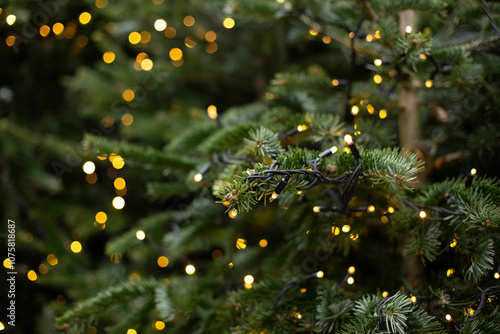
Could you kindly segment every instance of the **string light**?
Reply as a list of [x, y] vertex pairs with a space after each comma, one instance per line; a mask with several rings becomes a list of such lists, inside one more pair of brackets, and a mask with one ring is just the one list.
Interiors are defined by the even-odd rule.
[[155, 30], [160, 31], [164, 31], [167, 27], [167, 22], [163, 19], [157, 19], [154, 24], [154, 26]]
[[109, 51], [103, 54], [103, 58], [104, 62], [108, 63], [108, 64], [112, 63], [115, 59], [115, 54], [113, 52]]
[[331, 82], [334, 87], [335, 85], [335, 87], [339, 85], [339, 81], [337, 79], [333, 79]]
[[246, 248], [247, 247], [247, 243], [246, 239], [242, 238], [238, 238], [236, 242], [236, 247], [241, 250]]
[[342, 232], [346, 233], [350, 231], [351, 228], [350, 225], [343, 225], [342, 228]]
[[389, 294], [388, 291], [384, 291], [382, 294], [383, 299], [384, 298], [388, 297]]
[[413, 303], [417, 303], [417, 299], [416, 296], [412, 296], [410, 299], [411, 302]]
[[375, 210], [375, 206], [371, 205], [370, 205], [367, 210], [369, 212], [374, 212]]
[[393, 207], [388, 207], [388, 212], [390, 213], [394, 213], [395, 211]]
[[193, 178], [195, 182], [199, 182], [202, 181], [203, 177], [203, 176], [212, 166], [212, 162], [209, 162], [203, 166], [199, 171], [197, 174], [195, 174], [194, 178]]
[[168, 27], [165, 31], [165, 36], [168, 38], [174, 38], [176, 35], [176, 29], [172, 27]]
[[316, 274], [317, 277], [320, 278], [324, 277], [324, 272], [322, 271], [318, 271]]
[[82, 169], [83, 167], [83, 171], [87, 174], [92, 174], [95, 170], [95, 165], [92, 161], [88, 161], [84, 163]]
[[355, 105], [353, 105], [351, 109], [351, 114], [353, 115], [357, 115], [359, 111], [359, 107]]
[[136, 231], [136, 238], [139, 240], [144, 240], [146, 236], [145, 232], [143, 230], [140, 230]]
[[231, 219], [235, 219], [237, 216], [238, 212], [236, 208], [231, 209], [228, 213], [228, 215]]
[[83, 25], [85, 25], [89, 23], [91, 19], [91, 14], [87, 12], [82, 12], [79, 16], [79, 22]]
[[405, 27], [405, 31], [408, 35], [409, 34], [412, 32], [412, 26], [408, 25]]
[[151, 34], [147, 31], [141, 31], [140, 34], [141, 38], [140, 42], [144, 44], [145, 43], [149, 42], [151, 38]]
[[469, 187], [472, 183], [473, 177], [476, 175], [477, 171], [475, 168], [472, 168], [465, 182], [465, 187]]
[[447, 270], [446, 275], [448, 277], [452, 276], [455, 272], [456, 271], [452, 268], [451, 268]]
[[347, 283], [350, 285], [354, 284], [354, 279], [351, 275], [347, 280]]
[[298, 125], [297, 128], [298, 131], [301, 132], [307, 130], [308, 126], [307, 128], [307, 125]]
[[450, 244], [450, 247], [453, 248], [457, 246], [457, 240], [455, 239], [454, 238]]
[[0, 323], [0, 330], [2, 330], [2, 332], [5, 328], [4, 324], [1, 322]]
[[374, 114], [375, 110], [375, 108], [370, 104], [369, 103], [366, 107], [366, 108], [368, 112], [368, 113], [373, 114]]
[[144, 59], [140, 64], [142, 70], [146, 71], [150, 71], [153, 67], [153, 61], [150, 59]]
[[48, 273], [48, 269], [46, 265], [42, 263], [42, 264], [39, 265], [38, 269], [41, 274], [46, 274]]
[[374, 63], [376, 66], [381, 66], [382, 64], [382, 60], [380, 59], [376, 59], [375, 58]]
[[323, 36], [322, 38], [322, 42], [325, 44], [330, 44], [331, 42], [331, 37], [327, 36]]
[[163, 330], [165, 327], [166, 326], [164, 322], [162, 321], [156, 321], [155, 324], [155, 328], [158, 330]]
[[8, 258], [6, 258], [3, 262], [4, 269], [5, 268], [10, 269], [12, 265], [12, 264], [11, 260]]
[[259, 246], [262, 248], [263, 248], [267, 247], [268, 243], [269, 242], [265, 239], [261, 239], [259, 242]]
[[134, 117], [129, 113], [127, 113], [123, 115], [121, 119], [123, 125], [124, 124], [126, 126], [132, 125]]
[[419, 57], [423, 60], [427, 59], [427, 56], [426, 55], [422, 53], [422, 54], [419, 55]]
[[13, 25], [16, 21], [17, 17], [15, 16], [17, 15], [11, 14], [6, 17], [6, 23], [9, 25]]
[[381, 109], [379, 112], [379, 118], [381, 119], [385, 119], [387, 116], [387, 111], [385, 109]]
[[190, 27], [194, 25], [195, 24], [195, 20], [193, 16], [189, 15], [185, 17], [184, 16], [183, 23], [185, 26]]
[[449, 322], [453, 321], [452, 320], [452, 318], [450, 314], [446, 314], [445, 319]]
[[232, 29], [235, 25], [235, 20], [229, 17], [223, 20], [223, 26], [227, 29]]
[[107, 214], [104, 212], [100, 211], [95, 215], [95, 219], [97, 223], [102, 224], [104, 224], [107, 220]]
[[215, 249], [212, 253], [211, 255], [214, 260], [220, 260], [223, 256], [223, 254], [221, 250], [217, 249]]
[[318, 35], [318, 31], [315, 29], [310, 29], [309, 32], [310, 35], [314, 36]]
[[246, 275], [244, 278], [244, 282], [247, 284], [253, 284], [254, 280], [254, 277], [251, 275]]
[[56, 256], [53, 254], [49, 254], [47, 257], [47, 261], [50, 265], [54, 266], [58, 264], [58, 260]]
[[370, 34], [367, 34], [365, 38], [367, 42], [372, 42], [374, 40], [374, 36]]
[[128, 329], [127, 332], [127, 334], [137, 334], [137, 331], [134, 329]]
[[138, 44], [141, 40], [141, 34], [138, 32], [131, 32], [128, 37], [130, 43], [133, 44]]
[[35, 271], [34, 270], [30, 270], [27, 274], [28, 279], [31, 281], [36, 281], [37, 279], [37, 275]]
[[348, 134], [347, 133], [344, 137], [344, 141], [349, 145], [353, 142], [352, 140], [352, 136]]
[[95, 6], [100, 9], [105, 8], [108, 4], [108, 0], [96, 0], [95, 2]]
[[49, 26], [47, 25], [43, 25], [39, 28], [39, 32], [42, 37], [47, 37], [50, 33], [51, 30]]
[[211, 119], [216, 119], [218, 115], [217, 113], [217, 109], [215, 105], [211, 105], [207, 107], [208, 118], [209, 117]]
[[121, 210], [125, 206], [125, 202], [123, 198], [121, 196], [117, 196], [113, 199], [112, 204], [112, 206], [117, 210]]
[[382, 82], [382, 78], [379, 74], [375, 74], [377, 75], [374, 75], [373, 79], [376, 84], [380, 84]]
[[195, 273], [196, 269], [193, 265], [190, 264], [185, 267], [186, 274], [187, 273], [189, 275], [193, 275]]
[[281, 179], [281, 180], [278, 184], [273, 193], [270, 200], [271, 201], [275, 200], [283, 190], [287, 184], [291, 176], [287, 175], [285, 177]]
[[80, 253], [82, 250], [82, 246], [80, 242], [78, 241], [74, 241], [70, 244], [70, 248], [72, 252], [76, 253]]
[[433, 80], [429, 79], [425, 81], [425, 85], [427, 88], [431, 88], [433, 85]]
[[122, 94], [123, 99], [128, 102], [132, 101], [135, 97], [135, 95], [134, 91], [130, 89], [126, 89]]
[[126, 182], [123, 178], [119, 177], [120, 178], [116, 178], [113, 183], [115, 188], [118, 190], [121, 190], [125, 188], [126, 186]]
[[205, 40], [208, 42], [214, 42], [216, 40], [217, 36], [217, 34], [213, 31], [209, 31], [205, 33]]
[[495, 279], [499, 279], [500, 277], [500, 273], [499, 272], [495, 272], [494, 277]]
[[353, 274], [354, 274], [356, 269], [354, 268], [356, 267], [352, 266], [350, 267], [349, 267], [347, 271], [348, 271], [348, 273], [352, 275]]
[[169, 52], [169, 57], [174, 61], [178, 61], [182, 59], [183, 55], [183, 53], [181, 49], [177, 48], [172, 48]]
[[426, 218], [426, 212], [424, 211], [420, 211], [419, 216], [419, 217], [423, 219]]

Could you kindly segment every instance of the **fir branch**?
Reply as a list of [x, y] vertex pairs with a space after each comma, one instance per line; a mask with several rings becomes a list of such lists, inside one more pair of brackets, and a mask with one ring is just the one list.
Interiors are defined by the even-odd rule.
[[423, 263], [425, 264], [425, 260], [432, 262], [435, 260], [439, 250], [441, 233], [439, 223], [431, 223], [426, 225], [418, 224], [409, 234], [408, 242], [404, 249], [403, 253], [405, 256], [416, 255], [421, 257]]
[[256, 155], [259, 155], [265, 158], [269, 158], [283, 152], [283, 150], [280, 145], [278, 141], [278, 135], [267, 128], [261, 127], [257, 129], [251, 129], [249, 132], [250, 139], [245, 138], [244, 141], [246, 146], [243, 150], [243, 152], [249, 151]]
[[466, 267], [464, 269], [465, 278], [474, 282], [474, 283], [478, 283], [488, 272], [488, 271], [493, 269], [495, 252], [494, 247], [494, 243], [492, 239], [487, 239], [478, 243], [474, 248], [469, 251], [471, 259], [470, 260], [470, 264]]
[[215, 132], [202, 143], [199, 145], [199, 150], [207, 154], [211, 154], [214, 152], [220, 152], [237, 145], [240, 144], [247, 135], [249, 131], [253, 127], [249, 124], [243, 124], [239, 123], [231, 126], [222, 128]]

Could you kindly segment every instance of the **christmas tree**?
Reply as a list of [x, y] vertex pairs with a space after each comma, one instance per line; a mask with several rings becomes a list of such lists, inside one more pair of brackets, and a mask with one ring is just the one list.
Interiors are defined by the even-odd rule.
[[19, 1], [1, 8], [2, 58], [5, 67], [0, 92], [0, 167], [3, 229], [1, 233], [6, 277], [0, 286], [5, 293], [0, 329], [21, 333], [373, 333], [500, 333], [500, 262], [499, 253], [500, 195], [497, 166], [500, 162], [500, 81], [499, 32], [500, 6], [495, 2], [418, 0], [383, 1], [247, 0], [113, 2], [106, 0], [69, 2], [55, 1]]

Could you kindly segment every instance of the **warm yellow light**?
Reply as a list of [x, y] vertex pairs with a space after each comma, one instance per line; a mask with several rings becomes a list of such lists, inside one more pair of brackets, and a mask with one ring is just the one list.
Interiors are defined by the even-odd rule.
[[8, 269], [10, 269], [12, 264], [11, 260], [8, 258], [6, 258], [3, 262], [3, 266]]
[[274, 192], [273, 192], [270, 199], [271, 202], [276, 199], [279, 195], [278, 193]]
[[188, 275], [192, 275], [194, 274], [196, 270], [194, 266], [190, 264], [191, 265], [187, 265], [185, 269], [185, 270]]
[[370, 34], [367, 34], [366, 38], [365, 38], [367, 42], [372, 42], [374, 40], [374, 36]]
[[382, 297], [385, 298], [389, 295], [388, 291], [385, 291], [382, 293]]
[[351, 109], [351, 114], [353, 115], [357, 115], [359, 111], [359, 107], [355, 105], [353, 105]]
[[35, 271], [34, 270], [30, 270], [27, 274], [28, 279], [31, 281], [36, 281], [37, 279], [37, 275]]
[[449, 268], [451, 269], [448, 269], [446, 274], [448, 278], [449, 277], [452, 276], [454, 274], [455, 270], [453, 268]]
[[205, 40], [208, 42], [214, 42], [216, 40], [217, 36], [217, 34], [213, 31], [208, 31], [205, 35]]
[[247, 243], [246, 239], [242, 238], [238, 238], [236, 242], [236, 245], [237, 249], [245, 249], [247, 245]]
[[136, 233], [136, 238], [139, 240], [144, 240], [146, 236], [145, 232], [142, 230], [138, 230]]
[[354, 283], [354, 279], [351, 275], [347, 280], [347, 282], [350, 286], [351, 285]]
[[339, 235], [340, 233], [340, 228], [336, 227], [332, 227], [332, 233], [335, 235]]
[[83, 171], [87, 174], [92, 174], [95, 170], [95, 164], [93, 163], [94, 162], [88, 161], [83, 164]]
[[70, 244], [70, 248], [72, 252], [76, 253], [80, 253], [82, 250], [82, 246], [80, 242], [78, 241], [74, 241]]
[[216, 52], [218, 48], [218, 44], [215, 42], [210, 42], [205, 45], [205, 49], [207, 53], [212, 54]]
[[375, 58], [374, 63], [376, 66], [381, 66], [382, 64], [382, 60], [380, 59], [376, 59]]
[[61, 35], [63, 33], [64, 29], [64, 25], [62, 23], [58, 22], [53, 25], [52, 29], [55, 35]]
[[199, 173], [198, 173], [194, 175], [194, 181], [197, 182], [198, 182], [202, 181], [203, 177], [203, 175]]
[[422, 211], [420, 211], [419, 216], [419, 217], [423, 219], [424, 218], [426, 218], [426, 212]]
[[168, 27], [165, 31], [165, 36], [168, 38], [174, 38], [176, 35], [176, 29], [172, 27]]
[[367, 111], [371, 114], [373, 114], [375, 112], [375, 108], [370, 104], [369, 103], [366, 107]]
[[160, 31], [164, 31], [167, 27], [167, 22], [163, 19], [157, 19], [154, 24], [154, 26], [155, 30]]
[[244, 282], [247, 284], [253, 284], [254, 280], [254, 277], [251, 275], [246, 275], [244, 278]]
[[301, 319], [302, 317], [303, 316], [299, 313], [297, 312], [294, 314], [297, 319]]
[[275, 0], [279, 3], [283, 3], [286, 1], [284, 0]]
[[149, 42], [151, 38], [151, 34], [147, 31], [141, 31], [140, 33], [141, 39], [141, 43], [145, 43]]
[[428, 57], [426, 55], [422, 53], [422, 54], [419, 55], [420, 58], [424, 60]]
[[227, 29], [231, 29], [235, 26], [235, 22], [234, 19], [230, 18], [225, 18], [223, 21], [223, 26]]
[[113, 62], [115, 59], [115, 54], [113, 52], [109, 51], [108, 51], [103, 54], [103, 58], [104, 62], [108, 63], [108, 64]]
[[347, 134], [344, 136], [344, 140], [348, 145], [352, 143], [353, 142], [352, 137], [351, 135]]
[[298, 131], [301, 132], [307, 130], [308, 126], [307, 128], [307, 125], [298, 125], [297, 128]]
[[95, 216], [95, 220], [100, 224], [104, 224], [107, 220], [107, 214], [105, 212], [99, 211]]
[[393, 207], [388, 207], [388, 212], [390, 213], [394, 213], [395, 211]]
[[82, 12], [79, 16], [79, 22], [83, 25], [85, 25], [89, 23], [91, 19], [91, 14], [87, 12]]
[[141, 63], [141, 69], [145, 71], [150, 71], [153, 67], [153, 61], [150, 59], [144, 59]]
[[128, 329], [127, 332], [127, 334], [137, 334], [137, 331], [134, 329]]
[[138, 32], [131, 32], [128, 38], [130, 43], [133, 44], [138, 44], [141, 40], [141, 34]]
[[324, 44], [330, 44], [331, 42], [331, 37], [327, 36], [323, 36], [322, 40]]
[[120, 169], [124, 167], [125, 163], [124, 159], [120, 156], [113, 159], [112, 164], [115, 169]]
[[51, 29], [50, 28], [48, 25], [43, 25], [39, 28], [39, 32], [42, 37], [47, 37], [49, 34]]
[[189, 27], [194, 25], [195, 24], [195, 20], [193, 16], [189, 15], [185, 17], [184, 16], [183, 23], [184, 25]]
[[477, 172], [478, 171], [474, 168], [472, 168], [470, 172], [470, 175], [475, 175]]
[[457, 240], [455, 239], [454, 238], [450, 244], [450, 247], [453, 248], [457, 246]]
[[268, 241], [265, 239], [261, 239], [259, 242], [259, 246], [263, 248], [264, 248], [268, 245]]
[[320, 212], [320, 207], [318, 206], [314, 206], [313, 208], [313, 212], [318, 213]]
[[125, 188], [126, 184], [125, 180], [123, 178], [119, 177], [114, 180], [114, 187], [119, 190], [121, 190]]
[[406, 25], [405, 31], [408, 35], [409, 34], [412, 32], [412, 26], [408, 25], [407, 27]]
[[316, 274], [317, 277], [320, 278], [324, 277], [324, 272], [322, 271], [318, 271]]
[[211, 119], [216, 119], [218, 115], [217, 113], [217, 109], [215, 105], [211, 105], [207, 107], [208, 118], [209, 117]]
[[14, 14], [11, 14], [6, 17], [6, 21], [8, 25], [13, 25], [15, 22], [17, 18]]
[[375, 210], [375, 206], [371, 205], [370, 205], [367, 210], [369, 212], [374, 212]]
[[416, 303], [417, 301], [417, 300], [416, 296], [412, 296], [410, 299], [410, 300], [412, 303]]
[[43, 263], [39, 265], [38, 269], [41, 274], [47, 274], [48, 272], [48, 267], [44, 264]]
[[158, 330], [163, 330], [165, 327], [165, 323], [162, 321], [156, 321], [155, 324], [155, 328]]
[[169, 51], [169, 55], [172, 60], [177, 61], [181, 60], [183, 56], [183, 53], [181, 49], [177, 48], [173, 48]]
[[382, 223], [387, 224], [389, 221], [388, 217], [384, 216], [381, 216], [381, 219]]
[[[5, 328], [4, 324], [1, 322], [0, 323], [0, 330], [2, 330], [2, 332]], [[1, 14], [1, 10], [0, 12]]]
[[380, 84], [382, 82], [382, 78], [379, 74], [375, 74], [377, 75], [374, 75], [373, 79], [376, 84]]
[[237, 216], [238, 212], [236, 208], [234, 208], [228, 212], [228, 216], [232, 219], [235, 219]]
[[387, 116], [388, 115], [386, 110], [385, 109], [381, 109], [379, 112], [379, 115], [380, 119], [385, 119]]
[[127, 113], [123, 115], [121, 119], [122, 123], [126, 126], [128, 126], [132, 124], [134, 119], [132, 115], [129, 113]]
[[342, 228], [342, 232], [346, 233], [350, 231], [350, 225], [343, 225]]
[[425, 85], [427, 88], [431, 88], [433, 85], [433, 80], [429, 79], [425, 81]]
[[351, 275], [355, 273], [355, 268], [356, 267], [352, 266], [348, 268], [348, 273], [351, 274]]
[[355, 37], [355, 33], [354, 32], [350, 32], [349, 35], [350, 38], [354, 38]]
[[130, 89], [126, 89], [122, 94], [123, 99], [128, 102], [132, 101], [135, 97], [135, 95], [134, 91]]
[[121, 196], [117, 196], [113, 199], [112, 204], [112, 206], [117, 210], [121, 210], [125, 206], [125, 202], [123, 198]]
[[449, 322], [453, 321], [452, 320], [452, 318], [450, 314], [446, 314], [445, 319]]
[[337, 79], [333, 79], [331, 82], [334, 87], [335, 85], [335, 87], [339, 85], [339, 81]]
[[100, 9], [105, 8], [108, 4], [108, 0], [96, 0], [95, 2], [95, 6]]
[[380, 39], [381, 37], [380, 31], [378, 30], [376, 31], [375, 32], [375, 38]]
[[314, 36], [318, 35], [318, 31], [315, 29], [310, 29], [309, 32], [312, 36]]
[[494, 277], [495, 279], [499, 279], [500, 277], [500, 273], [499, 272], [495, 272]]
[[168, 266], [169, 262], [168, 258], [164, 256], [160, 256], [159, 258], [158, 256], [157, 262], [158, 266], [159, 266], [163, 268]]
[[50, 265], [54, 266], [58, 264], [58, 260], [56, 256], [53, 254], [49, 254], [47, 257], [47, 261]]

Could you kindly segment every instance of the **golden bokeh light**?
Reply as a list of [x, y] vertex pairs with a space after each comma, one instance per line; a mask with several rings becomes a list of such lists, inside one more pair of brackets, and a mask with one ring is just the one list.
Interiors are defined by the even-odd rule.
[[136, 238], [139, 240], [144, 240], [146, 236], [145, 232], [142, 230], [138, 230], [136, 233]]
[[263, 248], [267, 247], [268, 243], [269, 242], [265, 239], [261, 239], [259, 242], [259, 246]]
[[168, 27], [165, 31], [165, 36], [168, 38], [173, 38], [175, 37], [177, 33], [175, 28], [171, 27]]
[[165, 327], [166, 326], [164, 322], [162, 321], [156, 321], [155, 324], [155, 328], [158, 330], [163, 330]]
[[108, 64], [112, 63], [115, 59], [115, 54], [113, 52], [109, 51], [108, 51], [103, 54], [103, 58], [104, 62], [108, 63]]
[[70, 246], [71, 251], [75, 253], [80, 253], [82, 250], [82, 246], [80, 242], [78, 241], [73, 241]]
[[185, 267], [185, 270], [188, 275], [193, 275], [195, 273], [196, 269], [193, 265], [190, 264]]
[[169, 56], [172, 60], [177, 61], [183, 58], [183, 53], [181, 49], [177, 48], [172, 48], [169, 52]]
[[83, 170], [86, 174], [90, 174], [94, 173], [95, 169], [96, 168], [94, 163], [92, 161], [88, 161], [84, 163], [82, 168]]
[[11, 14], [6, 17], [6, 22], [8, 25], [12, 25], [16, 22], [17, 18], [16, 15], [12, 14]]
[[148, 59], [144, 59], [140, 64], [142, 70], [146, 71], [150, 71], [153, 67], [153, 62], [152, 60], [147, 58]]
[[107, 214], [105, 212], [101, 211], [95, 215], [95, 219], [97, 223], [102, 224], [104, 224], [107, 220]]
[[133, 44], [138, 44], [141, 40], [141, 34], [137, 32], [131, 32], [128, 37], [130, 43]]
[[160, 31], [164, 31], [167, 27], [167, 22], [163, 19], [157, 19], [154, 24], [154, 26], [155, 30]]
[[51, 28], [47, 25], [43, 25], [39, 28], [39, 32], [42, 37], [46, 37], [50, 34]]
[[123, 99], [128, 102], [132, 101], [135, 97], [135, 93], [130, 89], [126, 89], [122, 94]]
[[126, 183], [124, 179], [120, 177], [114, 180], [114, 187], [119, 190], [124, 189], [126, 185]]
[[235, 20], [229, 17], [223, 20], [223, 26], [227, 29], [232, 29], [235, 25]]
[[253, 284], [254, 280], [254, 277], [251, 275], [246, 275], [244, 278], [244, 282], [247, 284]]
[[236, 245], [237, 249], [245, 249], [247, 247], [247, 243], [246, 239], [242, 238], [238, 238], [236, 242]]
[[129, 113], [127, 113], [123, 115], [121, 119], [122, 123], [126, 126], [128, 126], [132, 124], [134, 119], [132, 114]]
[[37, 275], [35, 271], [34, 270], [30, 270], [27, 274], [28, 279], [31, 281], [36, 281], [37, 279]]
[[82, 12], [79, 16], [79, 22], [83, 25], [85, 25], [89, 23], [91, 19], [91, 14], [87, 12]]
[[206, 32], [205, 36], [205, 40], [208, 42], [214, 42], [216, 40], [217, 36], [217, 34], [213, 31], [210, 31]]
[[157, 262], [158, 266], [164, 268], [168, 266], [169, 262], [168, 258], [164, 256], [160, 256], [159, 258], [158, 256]]
[[58, 22], [53, 25], [52, 30], [56, 35], [61, 35], [64, 31], [64, 25], [62, 23]]
[[50, 265], [54, 266], [58, 264], [58, 260], [56, 256], [53, 254], [49, 254], [47, 257], [47, 261]]
[[113, 199], [112, 204], [112, 206], [117, 210], [121, 210], [125, 206], [125, 202], [123, 198], [121, 196], [117, 196]]
[[183, 23], [185, 26], [190, 27], [194, 25], [195, 24], [195, 20], [193, 16], [189, 15], [185, 17], [184, 16]]

